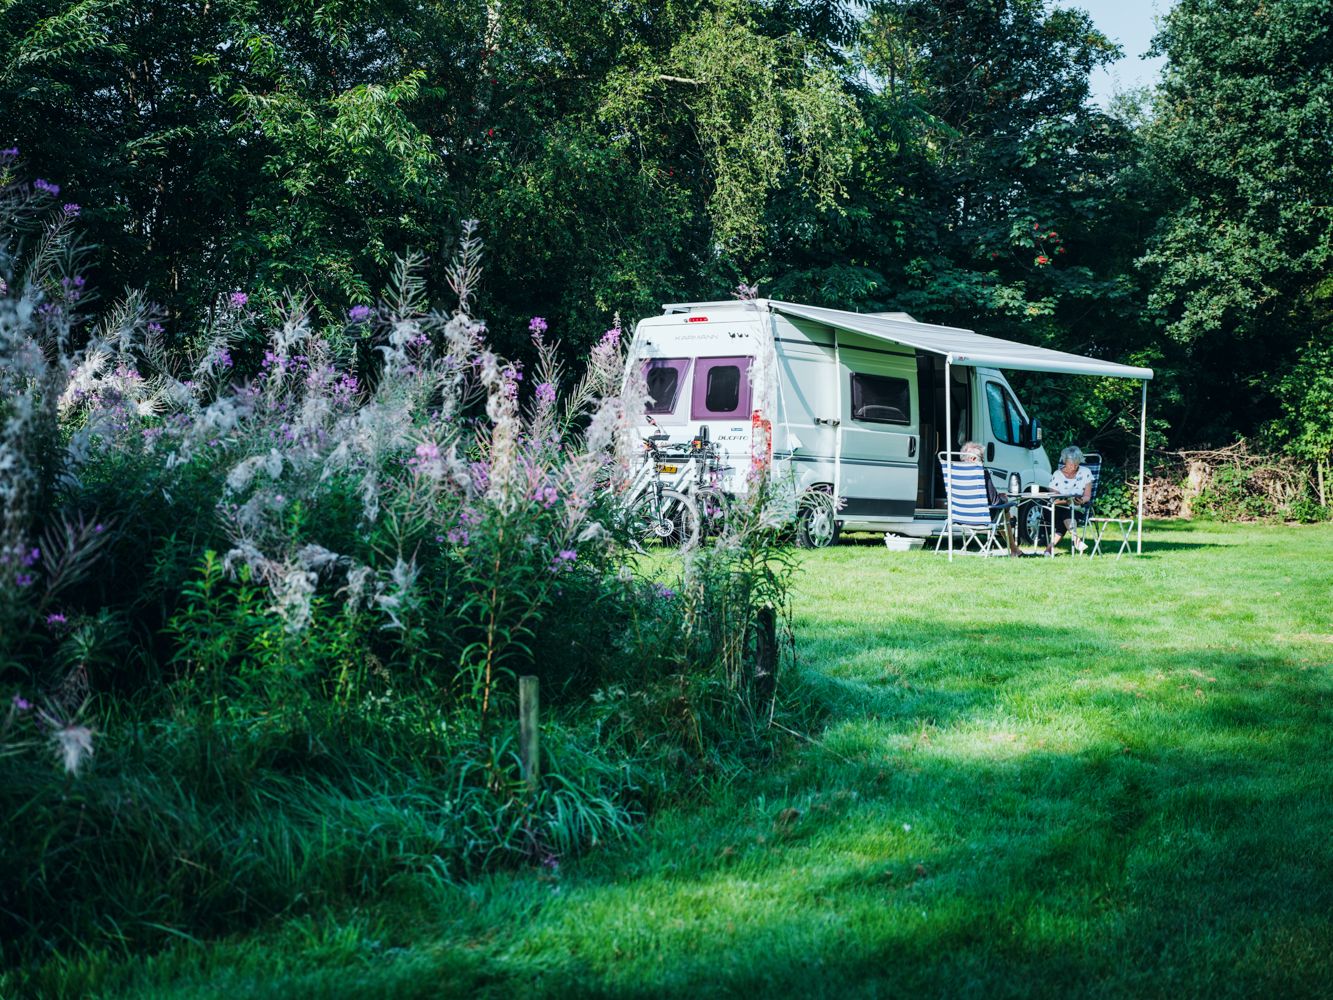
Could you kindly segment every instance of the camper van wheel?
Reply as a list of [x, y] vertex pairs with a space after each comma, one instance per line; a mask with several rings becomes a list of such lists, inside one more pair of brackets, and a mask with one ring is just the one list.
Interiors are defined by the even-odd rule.
[[644, 547], [658, 545], [688, 549], [698, 542], [700, 528], [698, 512], [693, 502], [682, 493], [671, 489], [662, 489], [659, 500], [650, 495], [643, 498], [635, 509], [632, 518], [633, 530]]
[[830, 493], [820, 489], [812, 489], [803, 494], [798, 503], [796, 533], [797, 544], [803, 548], [822, 548], [835, 544], [840, 532], [840, 525], [836, 518], [834, 504]]
[[1049, 522], [1046, 509], [1036, 503], [1028, 503], [1021, 506], [1019, 512], [1019, 532], [1021, 541], [1026, 544], [1043, 544], [1049, 533]]

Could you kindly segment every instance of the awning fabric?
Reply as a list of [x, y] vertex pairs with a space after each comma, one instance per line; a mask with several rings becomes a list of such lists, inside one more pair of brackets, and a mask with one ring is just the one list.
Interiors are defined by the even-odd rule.
[[948, 357], [952, 364], [973, 367], [981, 366], [1015, 370], [1039, 371], [1148, 380], [1153, 377], [1153, 369], [1125, 365], [981, 335], [968, 330], [920, 323], [909, 320], [864, 314], [771, 300], [761, 300], [755, 304], [765, 305], [773, 311]]

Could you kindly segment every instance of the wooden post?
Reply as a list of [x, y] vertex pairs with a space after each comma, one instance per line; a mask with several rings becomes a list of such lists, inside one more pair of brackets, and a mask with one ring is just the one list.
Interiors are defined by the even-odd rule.
[[1325, 476], [1324, 474], [1325, 464], [1322, 458], [1317, 462], [1317, 478], [1319, 501], [1321, 506], [1327, 506], [1327, 501], [1325, 486]]
[[519, 678], [520, 750], [520, 756], [522, 775], [530, 790], [536, 791], [540, 778], [539, 735], [539, 682], [537, 676], [525, 675]]
[[772, 606], [763, 606], [758, 609], [754, 625], [755, 631], [755, 661], [753, 665], [753, 677], [756, 694], [763, 699], [771, 699], [775, 693], [776, 675], [778, 665], [776, 623], [776, 615]]

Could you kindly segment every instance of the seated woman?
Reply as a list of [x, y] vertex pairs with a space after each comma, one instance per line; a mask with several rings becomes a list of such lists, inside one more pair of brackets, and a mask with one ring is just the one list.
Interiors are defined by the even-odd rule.
[[[1071, 510], [1072, 501], [1085, 504], [1091, 501], [1093, 482], [1092, 473], [1082, 465], [1084, 456], [1080, 448], [1072, 445], [1063, 449], [1060, 455], [1060, 467], [1053, 473], [1049, 485], [1051, 490], [1072, 500], [1056, 500], [1055, 531], [1046, 550], [1046, 554], [1052, 554], [1062, 535], [1073, 527], [1075, 511]], [[1087, 546], [1075, 534], [1071, 534], [1071, 551], [1084, 552]]]
[[[973, 441], [967, 441], [960, 447], [960, 456], [964, 462], [982, 463], [983, 450], [980, 444]], [[989, 473], [985, 478], [988, 506], [993, 509], [1004, 505], [1007, 501], [1007, 495], [997, 490]], [[1010, 556], [1021, 556], [1018, 546], [1015, 526], [1006, 518], [1004, 522], [1004, 531]]]

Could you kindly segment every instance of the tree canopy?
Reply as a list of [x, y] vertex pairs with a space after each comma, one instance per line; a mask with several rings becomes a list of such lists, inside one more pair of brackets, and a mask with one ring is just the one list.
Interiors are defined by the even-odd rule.
[[[1178, 0], [1156, 40], [1168, 68], [1153, 99], [1102, 110], [1089, 99], [1089, 73], [1120, 55], [1085, 12], [1035, 0], [645, 0], [579, 5], [543, 0], [355, 3], [14, 0], [0, 8], [0, 143], [20, 149], [28, 170], [83, 206], [81, 223], [99, 250], [93, 282], [140, 288], [162, 306], [168, 330], [184, 337], [233, 289], [262, 302], [288, 289], [311, 297], [327, 321], [375, 296], [396, 257], [413, 250], [434, 261], [432, 293], [444, 296], [443, 259], [462, 219], [478, 218], [488, 257], [478, 303], [501, 349], [523, 352], [527, 317], [541, 314], [573, 350], [595, 341], [617, 311], [629, 322], [670, 299], [723, 297], [741, 281], [764, 294], [856, 309], [893, 309], [1006, 337], [1159, 367], [1158, 410], [1180, 444], [1269, 429], [1294, 441], [1290, 414], [1316, 411], [1284, 377], [1303, 353], [1328, 349], [1333, 59], [1329, 0]], [[1041, 385], [1084, 437], [1111, 429], [1130, 406], [1112, 390], [1076, 391]]]

